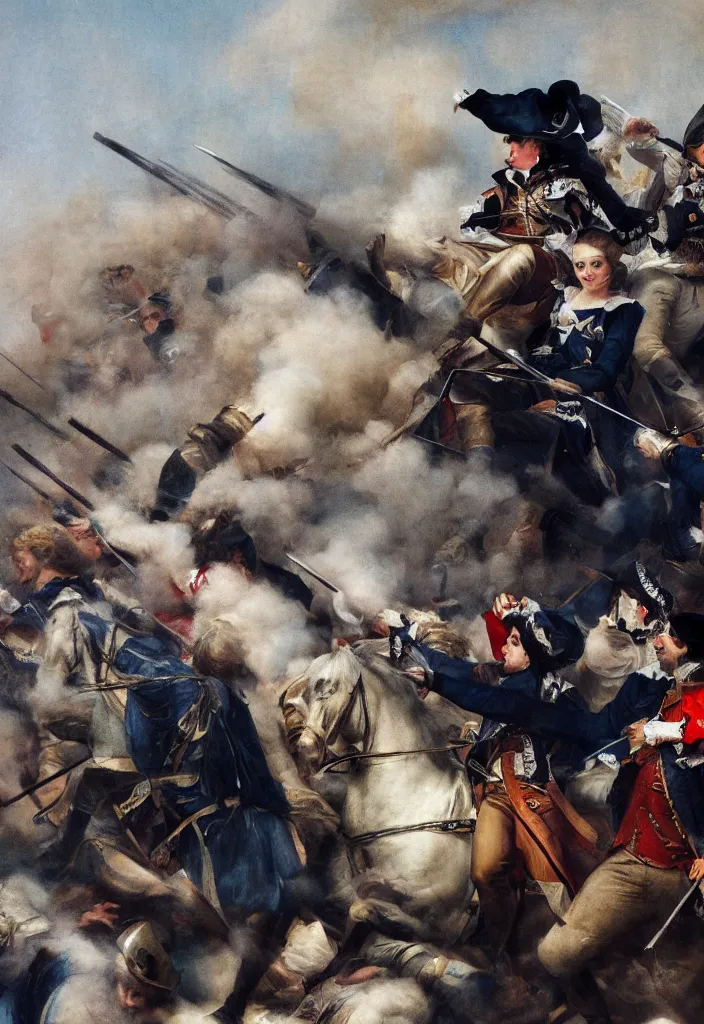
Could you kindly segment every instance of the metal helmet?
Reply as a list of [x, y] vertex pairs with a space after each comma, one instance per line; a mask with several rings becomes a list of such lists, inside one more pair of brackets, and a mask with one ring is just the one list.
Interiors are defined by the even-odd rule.
[[170, 957], [157, 938], [149, 921], [141, 921], [133, 924], [120, 934], [117, 940], [117, 945], [124, 958], [129, 973], [142, 985], [166, 992], [173, 992], [179, 984], [179, 976], [172, 963]]

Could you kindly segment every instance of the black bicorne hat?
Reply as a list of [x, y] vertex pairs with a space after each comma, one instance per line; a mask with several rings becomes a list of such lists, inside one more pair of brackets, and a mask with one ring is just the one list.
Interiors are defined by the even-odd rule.
[[557, 142], [577, 132], [581, 127], [584, 139], [588, 141], [597, 136], [603, 129], [600, 103], [588, 94], [581, 94], [578, 84], [570, 80], [561, 80], [552, 84], [546, 92], [533, 87], [516, 94], [493, 94], [481, 89], [461, 100], [458, 105], [476, 116], [491, 130], [498, 133], [549, 142]]

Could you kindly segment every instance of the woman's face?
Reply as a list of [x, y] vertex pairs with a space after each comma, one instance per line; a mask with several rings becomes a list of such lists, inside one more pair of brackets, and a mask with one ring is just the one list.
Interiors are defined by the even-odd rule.
[[602, 251], [590, 245], [580, 244], [575, 244], [572, 257], [574, 270], [582, 288], [588, 292], [599, 292], [608, 288], [612, 274], [612, 270]]

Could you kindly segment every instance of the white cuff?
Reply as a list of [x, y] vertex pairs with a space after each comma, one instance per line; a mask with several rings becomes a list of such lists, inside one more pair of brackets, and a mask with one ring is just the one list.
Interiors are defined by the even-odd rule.
[[655, 745], [659, 742], [681, 742], [684, 730], [685, 718], [678, 722], [665, 722], [655, 719], [646, 723], [644, 727], [644, 732], [645, 742], [650, 745]]

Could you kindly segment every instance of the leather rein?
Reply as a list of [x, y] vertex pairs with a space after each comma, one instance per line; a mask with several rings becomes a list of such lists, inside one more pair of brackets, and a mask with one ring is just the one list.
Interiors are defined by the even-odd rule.
[[[371, 725], [366, 694], [361, 672], [338, 722], [325, 741], [327, 746], [335, 741], [349, 720], [357, 697], [360, 699], [363, 717], [362, 751], [334, 758], [324, 764], [316, 774], [321, 775], [329, 771], [336, 775], [346, 773], [333, 771], [338, 765], [355, 761], [390, 758], [404, 756], [455, 751], [470, 745], [467, 741], [451, 741], [442, 746], [382, 752], [372, 752], [364, 750], [371, 736]], [[358, 845], [374, 841], [384, 837], [422, 831], [432, 831], [453, 834], [474, 833], [475, 819], [443, 819], [404, 826], [397, 826], [376, 830], [353, 836], [340, 832], [347, 845]]]

